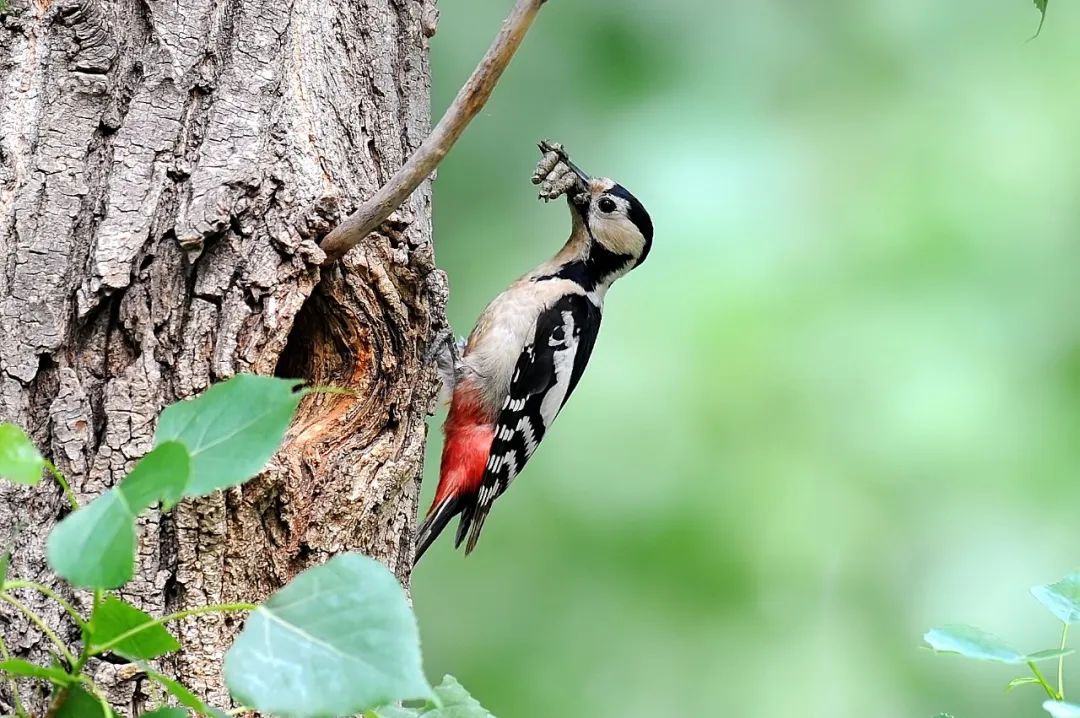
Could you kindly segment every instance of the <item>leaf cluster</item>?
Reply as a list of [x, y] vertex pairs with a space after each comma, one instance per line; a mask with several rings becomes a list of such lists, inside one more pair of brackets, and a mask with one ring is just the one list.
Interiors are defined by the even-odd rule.
[[[1055, 583], [1035, 586], [1030, 589], [1033, 596], [1062, 623], [1060, 646], [1023, 654], [997, 636], [978, 628], [966, 625], [949, 625], [930, 629], [923, 637], [929, 647], [938, 652], [953, 653], [976, 660], [1013, 665], [1027, 665], [1032, 674], [1013, 679], [1008, 685], [1009, 689], [1024, 685], [1037, 685], [1042, 687], [1048, 698], [1042, 706], [1053, 718], [1080, 718], [1080, 706], [1065, 701], [1064, 666], [1065, 658], [1076, 651], [1067, 647], [1069, 627], [1080, 621], [1080, 571], [1072, 573]], [[1050, 684], [1037, 664], [1051, 660], [1057, 660], [1057, 685]]]
[[[200, 614], [234, 611], [249, 612], [246, 623], [224, 660], [224, 680], [233, 698], [245, 708], [288, 718], [360, 715], [382, 718], [492, 718], [451, 676], [432, 689], [423, 673], [416, 621], [403, 589], [393, 574], [377, 561], [357, 554], [343, 554], [304, 572], [260, 605], [241, 603], [195, 607], [156, 619], [113, 593], [134, 577], [138, 543], [137, 517], [155, 505], [166, 512], [186, 497], [197, 497], [240, 484], [258, 473], [278, 448], [304, 394], [312, 392], [297, 381], [240, 374], [195, 398], [171, 405], [160, 415], [153, 447], [117, 485], [80, 508], [62, 473], [41, 455], [24, 431], [14, 424], [0, 424], [0, 479], [37, 486], [46, 470], [56, 478], [75, 509], [54, 527], [47, 539], [47, 559], [54, 572], [71, 586], [92, 593], [92, 610], [85, 616], [51, 586], [8, 577], [10, 551], [0, 551], [0, 602], [23, 614], [52, 643], [52, 662], [43, 666], [12, 656], [0, 638], [0, 677], [6, 674], [17, 717], [28, 718], [15, 679], [43, 680], [53, 686], [50, 715], [75, 718], [111, 718], [117, 714], [84, 669], [92, 658], [104, 656], [132, 663], [160, 689], [157, 705], [144, 716], [176, 718], [193, 715], [222, 718], [229, 714], [210, 706], [179, 681], [156, 670], [149, 662], [182, 648], [166, 624]], [[57, 602], [80, 630], [79, 645], [70, 646], [18, 596], [21, 591], [36, 591]]]

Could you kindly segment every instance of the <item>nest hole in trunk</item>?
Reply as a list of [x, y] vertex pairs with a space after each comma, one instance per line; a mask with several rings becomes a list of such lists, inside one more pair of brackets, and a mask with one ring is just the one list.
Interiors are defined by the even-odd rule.
[[351, 393], [316, 392], [308, 396], [301, 404], [290, 432], [289, 443], [307, 445], [317, 441], [325, 449], [338, 443], [356, 428], [358, 398], [371, 390], [374, 368], [370, 328], [364, 317], [339, 299], [340, 285], [325, 277], [314, 289], [299, 310], [273, 373], [278, 377], [300, 379], [310, 386], [344, 389]]

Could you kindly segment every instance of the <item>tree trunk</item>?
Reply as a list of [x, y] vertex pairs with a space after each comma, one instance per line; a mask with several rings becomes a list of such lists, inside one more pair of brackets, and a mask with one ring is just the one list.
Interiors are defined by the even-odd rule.
[[[137, 577], [120, 594], [154, 614], [221, 601], [260, 600], [304, 567], [354, 548], [382, 560], [407, 582], [427, 416], [435, 397], [435, 374], [422, 361], [433, 328], [443, 323], [446, 279], [432, 264], [429, 184], [412, 194], [394, 236], [374, 235], [333, 267], [320, 271], [317, 240], [386, 178], [423, 139], [429, 128], [428, 38], [434, 33], [435, 0], [174, 0], [11, 0], [0, 33], [0, 417], [18, 423], [71, 480], [82, 501], [116, 483], [149, 448], [160, 409], [237, 372], [275, 373], [353, 389], [357, 396], [317, 395], [305, 400], [285, 446], [262, 476], [240, 488], [181, 505], [169, 515], [152, 514], [142, 522]], [[58, 487], [46, 481], [40, 487], [0, 487], [0, 534], [19, 524], [11, 575], [55, 584], [43, 560], [44, 537], [66, 508]], [[186, 648], [166, 666], [212, 703], [226, 707], [219, 662], [236, 628], [228, 618], [199, 617], [173, 627]], [[123, 710], [137, 714], [145, 699], [143, 682], [105, 663], [94, 670]], [[40, 660], [47, 645], [21, 616], [3, 609], [0, 630], [14, 653]], [[55, 608], [21, 593], [72, 641], [79, 635]]]

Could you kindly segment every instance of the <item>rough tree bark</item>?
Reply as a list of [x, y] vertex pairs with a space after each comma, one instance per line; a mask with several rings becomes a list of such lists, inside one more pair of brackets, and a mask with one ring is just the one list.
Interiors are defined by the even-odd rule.
[[[422, 361], [429, 338], [444, 318], [446, 279], [432, 264], [429, 184], [412, 195], [392, 236], [373, 235], [336, 265], [322, 270], [316, 240], [377, 187], [425, 137], [429, 127], [428, 39], [434, 32], [435, 0], [12, 0], [0, 29], [0, 420], [17, 421], [72, 480], [82, 500], [96, 495], [119, 479], [149, 447], [160, 408], [237, 372], [277, 373], [355, 389], [358, 397], [319, 395], [306, 399], [285, 446], [264, 475], [244, 486], [143, 521], [138, 576], [121, 594], [154, 614], [221, 601], [258, 600], [303, 568], [342, 550], [357, 549], [382, 560], [407, 582], [427, 414], [434, 400], [436, 376]], [[43, 557], [44, 535], [66, 508], [59, 490], [47, 482], [36, 488], [0, 487], [0, 534], [19, 524], [12, 575], [51, 582]], [[228, 618], [201, 617], [175, 627], [186, 651], [168, 667], [215, 704], [228, 705], [218, 678], [221, 656], [235, 628]], [[40, 659], [46, 645], [20, 616], [0, 610], [0, 630], [16, 654]], [[136, 714], [145, 699], [143, 682], [106, 663], [96, 673], [126, 710]], [[63, 616], [37, 602], [55, 626]]]

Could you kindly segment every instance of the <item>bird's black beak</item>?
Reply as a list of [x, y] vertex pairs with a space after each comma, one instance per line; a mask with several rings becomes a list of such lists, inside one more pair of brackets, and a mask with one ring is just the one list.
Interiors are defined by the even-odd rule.
[[583, 184], [587, 187], [590, 180], [591, 179], [589, 175], [583, 171], [576, 165], [567, 158], [563, 160], [570, 170], [574, 172], [577, 177], [581, 180]]

